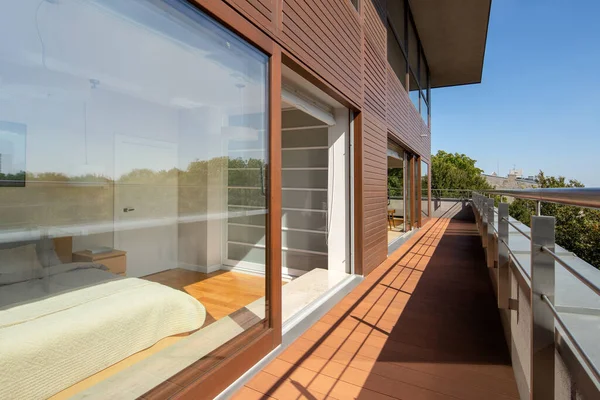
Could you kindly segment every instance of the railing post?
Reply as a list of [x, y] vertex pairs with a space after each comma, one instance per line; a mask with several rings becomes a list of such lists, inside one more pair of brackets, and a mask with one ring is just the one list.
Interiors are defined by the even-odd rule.
[[555, 217], [533, 216], [531, 220], [531, 309], [532, 313], [531, 340], [531, 400], [554, 399], [555, 359], [555, 323], [553, 314], [542, 298], [542, 294], [547, 296], [550, 301], [554, 303], [555, 283], [555, 260], [549, 253], [542, 250], [542, 245], [554, 252], [555, 242]]
[[541, 201], [537, 201], [536, 204], [536, 214], [537, 216], [541, 216]]
[[509, 242], [509, 225], [508, 221], [509, 215], [509, 204], [507, 203], [500, 202], [498, 209], [498, 307], [501, 309], [509, 309], [510, 290], [509, 273], [509, 252], [508, 248]]
[[488, 268], [493, 268], [494, 266], [495, 253], [494, 238], [494, 224], [495, 220], [494, 205], [494, 199], [489, 197], [486, 201], [487, 225], [487, 264]]
[[487, 243], [488, 235], [487, 237], [488, 227], [487, 220], [488, 214], [486, 211], [486, 198], [482, 197], [481, 202], [481, 206], [482, 228], [481, 236], [482, 240], [482, 244], [483, 248], [487, 249]]

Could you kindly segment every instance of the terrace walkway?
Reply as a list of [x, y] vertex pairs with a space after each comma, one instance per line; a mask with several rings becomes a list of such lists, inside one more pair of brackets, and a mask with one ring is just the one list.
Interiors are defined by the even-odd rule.
[[430, 399], [518, 399], [518, 393], [493, 293], [471, 209], [467, 208], [451, 219], [433, 220], [383, 263], [351, 293], [251, 380], [232, 398], [239, 399], [320, 399], [324, 398], [347, 399], [403, 399], [407, 400]]

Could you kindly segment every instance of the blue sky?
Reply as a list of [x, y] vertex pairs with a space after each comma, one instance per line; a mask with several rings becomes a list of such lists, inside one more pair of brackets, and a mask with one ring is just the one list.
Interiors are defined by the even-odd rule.
[[497, 172], [499, 163], [500, 174], [505, 176], [510, 168], [523, 169], [524, 175], [535, 175], [541, 169], [548, 175], [559, 175], [580, 180], [587, 186], [600, 187], [600, 25], [597, 20], [600, 13], [600, 0], [494, 0], [492, 6], [482, 84], [438, 89], [432, 91], [432, 153], [441, 150], [463, 153], [477, 160], [477, 165], [487, 173]]

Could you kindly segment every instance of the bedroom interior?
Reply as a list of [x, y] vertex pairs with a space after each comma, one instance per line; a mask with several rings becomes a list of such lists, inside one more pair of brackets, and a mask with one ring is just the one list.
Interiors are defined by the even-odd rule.
[[[138, 396], [198, 361], [244, 331], [265, 322], [265, 276], [220, 269], [227, 259], [265, 264], [264, 236], [258, 239], [249, 232], [267, 223], [265, 166], [268, 162], [267, 131], [268, 58], [193, 8], [177, 1], [169, 6], [150, 1], [117, 2], [105, 1], [35, 1], [20, 2], [13, 17], [0, 16], [2, 34], [19, 35], [23, 41], [0, 44], [0, 120], [25, 126], [24, 187], [0, 186], [0, 358], [13, 367], [0, 373], [0, 398], [88, 397], [121, 389]], [[256, 241], [251, 253], [230, 243], [249, 237]], [[228, 231], [227, 221], [240, 223], [235, 232]], [[263, 297], [262, 302], [250, 310], [246, 307]], [[183, 350], [186, 357], [172, 357]], [[152, 379], [135, 379], [150, 374]], [[220, 361], [213, 356], [212, 367]]]
[[[137, 397], [191, 365], [203, 374], [222, 362], [217, 350], [236, 336], [267, 323], [268, 163], [268, 64], [266, 56], [190, 6], [174, 0], [167, 5], [150, 0], [128, 2], [27, 0], [19, 3], [17, 17], [0, 16], [0, 33], [23, 36], [24, 41], [0, 43], [0, 123], [24, 126], [23, 185], [0, 185], [0, 357], [14, 367], [0, 374], [0, 398], [110, 398], [123, 393]], [[349, 110], [284, 66], [282, 110], [282, 319], [284, 324], [351, 275], [350, 128]]]

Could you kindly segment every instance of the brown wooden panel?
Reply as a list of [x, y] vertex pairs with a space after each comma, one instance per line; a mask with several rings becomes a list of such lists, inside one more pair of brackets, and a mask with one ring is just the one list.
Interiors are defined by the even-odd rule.
[[314, 70], [326, 80], [332, 83], [354, 102], [360, 103], [362, 98], [361, 87], [361, 27], [359, 18], [349, 1], [297, 0], [283, 0], [282, 11], [282, 31], [281, 40], [301, 61]]
[[369, 165], [363, 165], [363, 178], [370, 178], [369, 186], [363, 195], [364, 231], [364, 250], [366, 255], [362, 272], [366, 275], [387, 257], [387, 134], [387, 128], [384, 120], [380, 118], [375, 114], [367, 111], [365, 106], [363, 113], [363, 151], [365, 160], [369, 160]]
[[429, 161], [430, 157], [431, 142], [430, 133], [419, 113], [412, 103], [407, 92], [406, 92], [392, 68], [388, 63], [387, 72], [387, 90], [388, 94], [387, 113], [387, 121], [388, 127], [394, 138], [400, 142], [405, 144], [414, 152], [423, 157], [424, 160]]
[[275, 9], [275, 2], [279, 0], [224, 0], [237, 10], [252, 22], [258, 26], [271, 32], [275, 31], [274, 17]]

